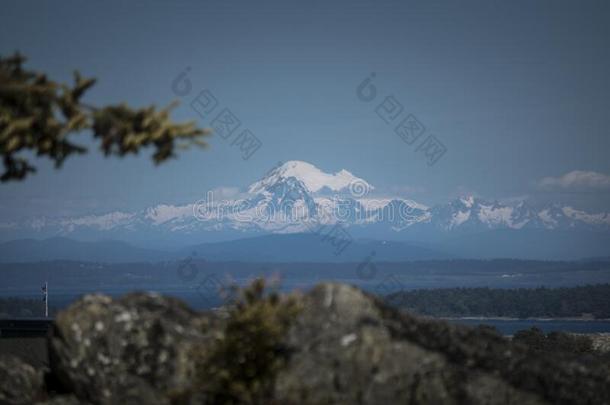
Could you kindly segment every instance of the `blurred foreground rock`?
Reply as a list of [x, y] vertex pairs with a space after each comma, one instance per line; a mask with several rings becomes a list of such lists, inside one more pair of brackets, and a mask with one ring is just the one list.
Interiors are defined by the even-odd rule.
[[25, 363], [18, 358], [10, 355], [0, 355], [0, 404], [30, 404], [43, 397], [43, 378], [42, 373], [36, 370], [30, 365]]
[[[87, 296], [58, 315], [49, 343], [50, 367], [45, 380], [31, 368], [11, 358], [0, 358], [0, 403], [32, 403], [37, 400], [50, 404], [90, 403], [95, 404], [251, 403], [272, 404], [556, 404], [610, 404], [610, 376], [607, 365], [593, 361], [582, 362], [561, 355], [541, 357], [489, 330], [471, 328], [416, 317], [396, 311], [356, 288], [337, 284], [322, 284], [305, 294], [271, 300], [260, 308], [244, 306], [245, 316], [236, 322], [237, 312], [196, 313], [177, 300], [153, 294], [132, 294], [116, 300], [100, 295]], [[275, 306], [281, 310], [289, 297], [299, 308], [286, 330], [269, 327], [260, 316], [273, 316]], [[278, 368], [268, 366], [270, 353], [276, 357]], [[266, 351], [259, 356], [252, 350], [260, 347]], [[227, 393], [218, 393], [218, 386], [226, 388]], [[279, 343], [275, 338], [279, 331], [282, 335]], [[239, 370], [222, 369], [237, 365]]]
[[595, 334], [589, 335], [592, 340], [593, 346], [594, 349], [601, 352], [610, 352], [610, 333], [599, 333]]
[[204, 339], [202, 331], [206, 329], [206, 318], [189, 309], [179, 300], [154, 294], [138, 294], [129, 294], [118, 301], [102, 295], [87, 296], [57, 316], [49, 349], [51, 370], [63, 389], [93, 403], [144, 403], [148, 404], [165, 403], [169, 393], [182, 391], [188, 387], [193, 370], [193, 363], [189, 357], [194, 344], [200, 344]]

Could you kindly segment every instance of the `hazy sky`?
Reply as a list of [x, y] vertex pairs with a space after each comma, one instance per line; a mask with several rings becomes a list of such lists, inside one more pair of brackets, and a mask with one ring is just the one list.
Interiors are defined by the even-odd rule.
[[[531, 197], [535, 199], [560, 199], [581, 207], [610, 211], [609, 107], [610, 103], [610, 4], [606, 1], [478, 1], [474, 2], [276, 1], [272, 2], [234, 1], [98, 2], [21, 0], [3, 3], [0, 19], [0, 54], [7, 55], [17, 49], [29, 57], [28, 67], [48, 72], [52, 78], [68, 82], [74, 69], [100, 80], [85, 100], [93, 105], [125, 101], [135, 106], [165, 105], [177, 98], [183, 102], [173, 115], [178, 120], [197, 120], [201, 126], [209, 126], [214, 115], [228, 107], [242, 123], [238, 131], [249, 129], [263, 144], [247, 161], [231, 140], [213, 136], [210, 149], [189, 151], [170, 163], [154, 168], [147, 152], [137, 158], [106, 159], [94, 148], [87, 156], [68, 159], [62, 171], [54, 171], [47, 162], [38, 162], [39, 173], [20, 184], [0, 184], [0, 219], [37, 215], [63, 215], [139, 209], [158, 203], [190, 203], [203, 197], [206, 190], [223, 186], [246, 187], [279, 161], [305, 160], [326, 171], [348, 170], [386, 192], [396, 192], [431, 205], [465, 192], [489, 198]], [[411, 113], [427, 128], [422, 140], [431, 133], [447, 147], [447, 153], [433, 166], [427, 165], [425, 155], [393, 133], [397, 122]], [[204, 120], [188, 105], [205, 88], [217, 98], [218, 107]], [[387, 125], [374, 110], [389, 95], [405, 107], [397, 121]], [[355, 88], [373, 71], [377, 97], [369, 103], [359, 99]], [[189, 66], [192, 91], [182, 98], [172, 93], [172, 81]], [[91, 136], [81, 135], [85, 145]]]

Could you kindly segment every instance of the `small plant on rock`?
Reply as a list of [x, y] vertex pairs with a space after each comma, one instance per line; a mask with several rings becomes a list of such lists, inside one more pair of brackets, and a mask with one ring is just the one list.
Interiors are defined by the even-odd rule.
[[198, 358], [196, 374], [197, 391], [203, 391], [204, 402], [218, 404], [267, 403], [272, 393], [274, 377], [283, 366], [289, 354], [289, 350], [283, 342], [290, 325], [298, 313], [300, 307], [294, 297], [280, 297], [276, 291], [268, 292], [262, 279], [257, 279], [251, 285], [240, 292], [240, 297], [229, 310], [225, 328], [213, 338], [213, 342], [198, 350], [196, 354]]

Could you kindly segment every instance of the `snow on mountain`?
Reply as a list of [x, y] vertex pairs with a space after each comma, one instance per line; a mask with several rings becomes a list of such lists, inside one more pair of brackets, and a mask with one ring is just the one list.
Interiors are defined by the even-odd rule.
[[[392, 199], [390, 198], [372, 199], [374, 198], [361, 198], [363, 199], [359, 199], [360, 204], [364, 207], [363, 208], [369, 211], [377, 210], [382, 209], [391, 203]], [[423, 206], [426, 208], [428, 207]]]
[[453, 228], [458, 226], [465, 222], [470, 218], [471, 212], [472, 211], [458, 211], [452, 215], [451, 220], [449, 226], [449, 228]]
[[504, 204], [496, 201], [491, 202], [475, 197], [469, 196], [459, 198], [444, 204], [436, 206], [431, 209], [432, 218], [431, 222], [433, 226], [444, 231], [450, 231], [458, 229], [473, 231], [491, 229], [545, 229], [549, 230], [558, 229], [570, 229], [598, 227], [605, 228], [610, 227], [610, 215], [606, 213], [591, 214], [568, 207], [563, 207], [557, 204], [550, 204], [537, 210], [522, 201], [517, 204]]
[[285, 232], [295, 232], [304, 231], [303, 222], [308, 219], [316, 216], [318, 208], [312, 195], [303, 181], [293, 176], [277, 176], [275, 182], [261, 182], [266, 186], [263, 188], [249, 187], [258, 191], [240, 207], [233, 211], [233, 215], [237, 215], [240, 222], [255, 224], [260, 228], [268, 231]]
[[68, 235], [80, 232], [104, 232], [104, 235], [121, 236], [121, 232], [128, 232], [130, 237], [135, 234], [150, 235], [161, 233], [176, 235], [192, 235], [215, 231], [246, 233], [261, 232], [283, 233], [306, 232], [319, 225], [332, 225], [339, 222], [346, 226], [365, 230], [374, 228], [385, 235], [398, 232], [421, 231], [443, 234], [450, 232], [476, 232], [499, 229], [542, 229], [547, 230], [610, 229], [610, 215], [606, 213], [593, 214], [556, 204], [535, 208], [522, 201], [515, 204], [492, 202], [473, 196], [464, 196], [442, 204], [430, 207], [406, 198], [374, 198], [370, 193], [375, 187], [344, 169], [334, 174], [326, 173], [308, 163], [300, 161], [289, 161], [274, 168], [261, 179], [248, 187], [248, 193], [239, 200], [223, 199], [209, 194], [203, 200], [183, 205], [159, 204], [137, 212], [118, 212], [67, 218], [36, 217], [16, 225], [0, 227], [0, 232], [14, 233], [17, 228], [24, 234]]
[[59, 223], [63, 228], [69, 231], [73, 230], [77, 227], [81, 226], [85, 226], [99, 229], [100, 230], [109, 230], [117, 227], [129, 225], [134, 218], [136, 214], [117, 211], [102, 215], [91, 215], [73, 218], [69, 218], [60, 220]]
[[590, 225], [603, 225], [610, 226], [610, 214], [607, 213], [591, 214], [573, 208], [568, 206], [569, 207], [563, 207], [562, 212], [569, 218], [586, 223]]
[[564, 212], [564, 208], [558, 204], [553, 203], [548, 205], [542, 209], [538, 213], [538, 217], [541, 222], [543, 227], [547, 229], [566, 229], [573, 228], [575, 225], [574, 221]]
[[557, 225], [557, 219], [553, 217], [550, 213], [548, 209], [543, 209], [545, 210], [540, 211], [538, 215], [541, 220], [546, 227], [551, 228]]
[[362, 179], [355, 176], [347, 170], [342, 170], [333, 174], [324, 172], [313, 165], [306, 162], [293, 160], [282, 164], [281, 166], [275, 168], [262, 179], [252, 184], [248, 189], [249, 193], [255, 194], [263, 191], [284, 179], [290, 178], [294, 178], [302, 182], [310, 193], [315, 193], [326, 189], [336, 192], [348, 190], [351, 185], [356, 184], [360, 186], [365, 187], [369, 190], [374, 189], [371, 185]]
[[511, 219], [513, 211], [513, 207], [504, 206], [500, 206], [497, 204], [492, 204], [490, 205], [481, 205], [478, 215], [479, 220], [492, 226], [503, 225], [507, 226], [512, 227], [512, 223]]
[[180, 206], [161, 204], [154, 207], [148, 208], [145, 213], [145, 218], [150, 221], [155, 225], [159, 225], [178, 219], [183, 219], [192, 217], [194, 215], [193, 210], [193, 205], [191, 204]]
[[475, 202], [475, 198], [472, 196], [464, 196], [466, 197], [462, 197], [458, 200], [467, 208], [472, 208]]
[[523, 201], [519, 201], [514, 208], [511, 216], [512, 224], [513, 229], [531, 228], [542, 227], [541, 222], [538, 214], [530, 205]]

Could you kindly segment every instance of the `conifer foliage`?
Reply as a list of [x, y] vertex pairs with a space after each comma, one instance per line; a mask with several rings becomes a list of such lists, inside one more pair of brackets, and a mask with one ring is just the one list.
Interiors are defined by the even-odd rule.
[[198, 128], [194, 122], [176, 123], [170, 119], [170, 111], [175, 105], [159, 110], [154, 106], [136, 109], [124, 104], [96, 107], [83, 103], [81, 98], [97, 81], [92, 78], [85, 78], [75, 71], [73, 85], [62, 84], [49, 79], [46, 74], [24, 69], [26, 59], [17, 52], [12, 56], [4, 58], [0, 55], [0, 152], [4, 165], [4, 173], [0, 176], [0, 181], [21, 180], [37, 170], [23, 154], [27, 152], [51, 159], [58, 169], [69, 155], [87, 153], [85, 147], [74, 142], [73, 137], [82, 136], [83, 131], [91, 131], [94, 138], [101, 141], [100, 147], [106, 156], [114, 155], [122, 157], [128, 154], [136, 154], [143, 148], [154, 147], [153, 160], [157, 165], [175, 156], [175, 150], [195, 145], [206, 147], [204, 138], [210, 134], [210, 130]]

